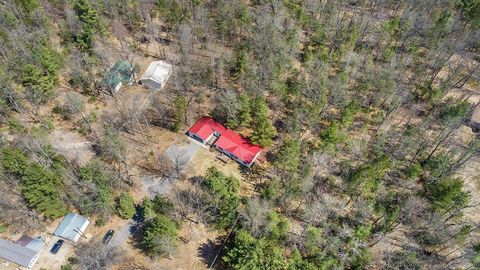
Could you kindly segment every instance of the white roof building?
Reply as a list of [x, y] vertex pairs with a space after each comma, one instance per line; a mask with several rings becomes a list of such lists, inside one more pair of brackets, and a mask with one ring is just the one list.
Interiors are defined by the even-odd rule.
[[84, 236], [84, 233], [90, 222], [87, 218], [77, 214], [69, 213], [65, 217], [56, 229], [53, 234], [57, 236], [71, 241], [76, 242], [80, 239], [80, 237]]
[[173, 69], [172, 65], [166, 62], [162, 61], [153, 61], [148, 67], [144, 74], [140, 80], [141, 84], [153, 90], [159, 90], [163, 88], [171, 74]]

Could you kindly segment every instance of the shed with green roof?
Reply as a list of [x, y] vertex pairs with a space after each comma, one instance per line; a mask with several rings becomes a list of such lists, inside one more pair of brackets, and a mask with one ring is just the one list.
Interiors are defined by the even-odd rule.
[[113, 93], [117, 93], [124, 84], [128, 85], [132, 84], [135, 78], [134, 70], [132, 65], [129, 61], [123, 60], [115, 63], [110, 69], [100, 83], [102, 87], [106, 88]]

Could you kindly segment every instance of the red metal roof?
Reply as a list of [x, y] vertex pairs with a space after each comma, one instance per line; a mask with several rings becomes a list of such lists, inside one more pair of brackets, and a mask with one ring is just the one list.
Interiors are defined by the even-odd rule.
[[255, 157], [262, 149], [260, 146], [253, 144], [235, 132], [227, 129], [220, 137], [216, 142], [215, 145], [221, 148], [234, 155], [247, 164], [251, 163]]
[[224, 133], [227, 128], [226, 128], [222, 125], [211, 118], [207, 117], [201, 117], [188, 131], [194, 133], [198, 136], [204, 140], [206, 140], [212, 135], [214, 131], [217, 131], [220, 135]]
[[193, 133], [205, 140], [212, 135], [214, 131], [217, 131], [220, 135], [219, 139], [215, 142], [215, 145], [234, 155], [244, 162], [244, 163], [249, 164], [253, 161], [255, 157], [262, 149], [260, 146], [253, 144], [237, 133], [231, 130], [226, 128], [222, 125], [212, 119], [207, 117], [202, 117], [188, 130]]

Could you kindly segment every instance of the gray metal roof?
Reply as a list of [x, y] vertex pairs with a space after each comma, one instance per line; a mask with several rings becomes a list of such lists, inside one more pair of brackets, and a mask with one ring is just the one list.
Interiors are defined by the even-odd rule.
[[27, 268], [32, 266], [32, 264], [36, 261], [37, 257], [37, 252], [33, 250], [3, 239], [0, 239], [0, 257], [6, 260]]
[[65, 239], [75, 242], [77, 242], [89, 224], [89, 220], [82, 216], [77, 214], [69, 213], [65, 217], [59, 225], [54, 232], [54, 235], [58, 236]]
[[16, 245], [17, 244], [35, 251], [38, 252], [43, 249], [44, 245], [44, 241], [39, 238], [33, 238], [29, 236], [25, 236], [25, 235], [20, 238], [20, 239], [16, 241]]

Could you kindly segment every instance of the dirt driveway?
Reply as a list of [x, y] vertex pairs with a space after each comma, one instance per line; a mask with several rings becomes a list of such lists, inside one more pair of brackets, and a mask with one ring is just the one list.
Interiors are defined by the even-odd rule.
[[48, 269], [50, 270], [61, 269], [61, 266], [65, 264], [67, 260], [73, 253], [73, 245], [69, 241], [65, 241], [60, 249], [57, 254], [50, 253], [50, 250], [56, 242], [60, 238], [52, 235], [46, 239], [44, 249], [40, 252], [38, 261], [31, 269], [33, 270]]

